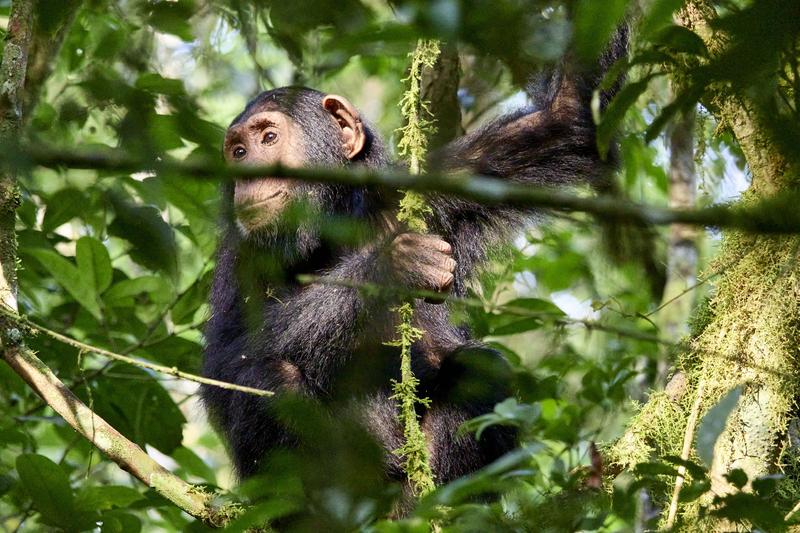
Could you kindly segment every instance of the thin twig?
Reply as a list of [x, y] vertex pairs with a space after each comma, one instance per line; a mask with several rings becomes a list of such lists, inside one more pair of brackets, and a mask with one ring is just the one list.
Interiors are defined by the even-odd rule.
[[787, 522], [799, 511], [800, 511], [800, 502], [798, 502], [792, 509], [792, 510], [787, 513], [784, 518], [784, 521]]
[[[694, 431], [696, 426], [703, 397], [705, 384], [705, 379], [701, 378], [698, 384], [695, 401], [692, 407], [684, 435], [683, 446], [681, 457], [684, 461], [688, 461], [694, 438]], [[677, 515], [679, 496], [685, 478], [686, 468], [683, 464], [679, 466], [668, 514], [666, 525], [667, 530], [673, 527]]]
[[476, 298], [452, 296], [432, 291], [402, 288], [392, 286], [312, 275], [298, 275], [297, 280], [301, 283], [309, 284], [316, 283], [357, 289], [370, 293], [399, 296], [405, 298], [409, 297], [450, 303], [455, 305], [483, 309], [489, 312], [500, 312], [525, 317], [544, 319], [559, 325], [581, 325], [590, 330], [602, 331], [647, 342], [652, 342], [672, 346], [677, 346], [674, 342], [652, 335], [638, 331], [618, 327], [591, 320], [561, 316], [545, 311], [535, 311], [519, 306], [500, 304], [493, 304]]
[[176, 367], [169, 367], [130, 357], [82, 342], [37, 324], [23, 317], [4, 307], [0, 307], [0, 314], [36, 332], [42, 333], [58, 341], [76, 348], [85, 352], [97, 354], [111, 359], [164, 374], [171, 375], [185, 380], [264, 397], [274, 396], [275, 392], [230, 383], [204, 377], [178, 370]]

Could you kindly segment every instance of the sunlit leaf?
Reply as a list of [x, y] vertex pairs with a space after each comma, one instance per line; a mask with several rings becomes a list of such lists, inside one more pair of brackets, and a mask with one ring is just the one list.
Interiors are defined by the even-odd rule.
[[86, 236], [80, 238], [76, 244], [76, 261], [79, 272], [83, 279], [83, 283], [90, 286], [93, 286], [97, 294], [100, 294], [110, 286], [112, 279], [112, 267], [110, 258], [106, 248], [97, 238]]
[[742, 387], [736, 387], [730, 391], [712, 408], [708, 411], [699, 424], [697, 431], [696, 449], [699, 456], [708, 468], [712, 464], [714, 453], [714, 448], [718, 438], [724, 429], [730, 414], [736, 407], [742, 392]]

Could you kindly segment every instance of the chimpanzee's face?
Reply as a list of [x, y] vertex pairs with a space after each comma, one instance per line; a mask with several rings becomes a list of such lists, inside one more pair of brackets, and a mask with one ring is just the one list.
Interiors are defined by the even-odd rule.
[[[231, 163], [262, 166], [278, 164], [288, 167], [299, 167], [305, 164], [317, 165], [332, 161], [346, 161], [354, 158], [363, 150], [365, 142], [365, 131], [357, 110], [345, 98], [335, 95], [327, 95], [320, 99], [318, 106], [308, 114], [319, 117], [305, 125], [306, 132], [300, 124], [281, 111], [264, 107], [257, 109], [234, 124], [227, 131], [223, 147], [225, 160]], [[234, 208], [239, 228], [247, 235], [274, 223], [291, 202], [314, 191], [314, 187], [279, 175], [236, 181], [234, 191]], [[327, 143], [312, 142], [311, 136], [325, 136]]]
[[[224, 155], [227, 162], [260, 166], [279, 164], [289, 167], [298, 167], [303, 164], [304, 154], [302, 133], [290, 118], [278, 111], [262, 111], [252, 115], [245, 120], [232, 126], [227, 132], [224, 144]], [[258, 179], [239, 180], [235, 183], [234, 196], [234, 204], [237, 220], [243, 231], [249, 232], [268, 224], [277, 218], [292, 198], [292, 191], [295, 187], [293, 180], [280, 177], [265, 177]]]

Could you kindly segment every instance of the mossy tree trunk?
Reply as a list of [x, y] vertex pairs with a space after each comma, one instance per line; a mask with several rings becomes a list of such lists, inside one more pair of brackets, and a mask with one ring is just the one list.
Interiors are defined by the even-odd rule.
[[[711, 467], [712, 493], [720, 496], [735, 490], [723, 476], [734, 468], [742, 469], [750, 480], [778, 471], [791, 461], [787, 430], [800, 390], [800, 284], [798, 264], [800, 236], [751, 235], [730, 231], [724, 234], [722, 247], [711, 271], [721, 272], [713, 295], [701, 312], [687, 347], [676, 361], [681, 387], [654, 394], [610, 452], [613, 459], [625, 466], [660, 456], [681, 454], [685, 437], [691, 443], [697, 433], [692, 420], [701, 417], [735, 386], [742, 386], [741, 397], [717, 442]], [[744, 204], [796, 187], [788, 177], [792, 170], [777, 145], [771, 139], [755, 104], [745, 95], [737, 93], [726, 86], [712, 87], [708, 90], [712, 97], [703, 102], [720, 123], [731, 130], [745, 155], [752, 175], [752, 187], [740, 201]], [[725, 34], [710, 30], [716, 12], [707, 1], [691, 1], [680, 13], [679, 22], [703, 37], [712, 58], [724, 52], [728, 43]], [[688, 528], [730, 530], [731, 523], [701, 524], [695, 516], [697, 503], [679, 507], [678, 523]], [[788, 503], [800, 497], [800, 487], [786, 480], [782, 487]]]

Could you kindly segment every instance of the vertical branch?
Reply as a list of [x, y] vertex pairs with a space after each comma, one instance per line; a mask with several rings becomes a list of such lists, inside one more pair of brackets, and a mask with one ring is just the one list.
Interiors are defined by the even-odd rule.
[[[693, 208], [696, 200], [696, 179], [694, 155], [694, 135], [695, 113], [693, 109], [692, 111], [680, 115], [670, 131], [669, 206], [675, 208]], [[681, 224], [673, 224], [670, 228], [668, 256], [667, 280], [663, 296], [664, 303], [670, 301], [695, 283], [698, 257], [698, 251], [696, 242], [697, 232], [692, 226]], [[660, 325], [667, 339], [676, 342], [687, 333], [686, 321], [690, 314], [693, 300], [689, 297], [677, 299], [659, 313]]]
[[[0, 140], [5, 149], [9, 149], [21, 129], [23, 96], [29, 49], [33, 33], [34, 0], [15, 0], [12, 4], [2, 61], [0, 65]], [[10, 170], [2, 169], [0, 173], [0, 272], [0, 302], [13, 310], [17, 309], [16, 243], [15, 225], [17, 208], [20, 200], [15, 177]]]
[[[24, 102], [25, 113], [23, 118], [26, 122], [30, 119], [33, 111], [42, 93], [45, 81], [49, 78], [52, 73], [55, 62], [68, 32], [82, 3], [80, 0], [63, 0], [58, 13], [48, 13], [47, 17], [35, 16], [34, 23], [34, 31], [30, 46], [26, 77], [25, 81]], [[47, 18], [47, 23], [43, 22], [43, 18]]]
[[[413, 326], [413, 305], [409, 300], [396, 310], [401, 320], [397, 328], [399, 339], [389, 344], [400, 347], [401, 380], [393, 384], [393, 397], [399, 404], [399, 418], [404, 430], [404, 445], [393, 453], [405, 459], [404, 468], [413, 492], [418, 495], [430, 492], [435, 486], [426, 439], [420, 425], [416, 410], [417, 404], [428, 405], [428, 400], [417, 397], [418, 381], [411, 370], [411, 349], [413, 342], [422, 338], [423, 331]], [[427, 151], [428, 136], [433, 128], [432, 121], [425, 115], [431, 115], [421, 95], [422, 72], [424, 67], [433, 67], [439, 54], [439, 43], [434, 40], [420, 40], [411, 56], [412, 60], [409, 75], [405, 80], [409, 85], [400, 102], [401, 112], [407, 124], [400, 130], [402, 134], [398, 146], [398, 152], [409, 159], [409, 166], [412, 173], [419, 174]], [[424, 217], [430, 210], [421, 194], [407, 190], [401, 199], [397, 216], [398, 221], [405, 223], [412, 231], [424, 232], [428, 229]]]
[[[677, 344], [688, 332], [688, 322], [694, 303], [694, 291], [688, 290], [696, 283], [698, 258], [697, 229], [687, 224], [672, 224], [669, 230], [666, 279], [657, 320], [665, 339]], [[675, 208], [695, 208], [696, 198], [696, 180], [694, 142], [695, 109], [678, 115], [670, 131], [669, 138], [670, 157], [669, 176], [669, 206]], [[663, 383], [667, 376], [669, 364], [665, 357], [658, 363], [656, 383]]]
[[[435, 64], [440, 52], [438, 41], [432, 40], [420, 40], [415, 50], [411, 55], [412, 59], [409, 75], [404, 81], [408, 83], [408, 87], [400, 101], [401, 114], [406, 119], [406, 125], [399, 129], [401, 136], [397, 146], [399, 154], [408, 159], [410, 173], [417, 174], [422, 172], [428, 145], [428, 136], [435, 131], [428, 106], [421, 96], [421, 87], [423, 67], [432, 68]], [[428, 230], [423, 216], [431, 210], [425, 203], [423, 196], [413, 191], [406, 191], [400, 202], [400, 209], [397, 216], [398, 221], [406, 223], [411, 230], [421, 232]]]
[[[680, 458], [685, 461], [689, 459], [694, 439], [695, 430], [704, 396], [705, 381], [702, 377], [695, 392], [695, 400], [688, 418], [683, 440], [681, 454]], [[685, 480], [686, 470], [685, 464], [678, 467], [678, 472], [668, 510], [666, 524], [666, 529], [671, 530], [675, 522], [677, 516], [680, 493]]]
[[398, 402], [400, 423], [402, 423], [405, 442], [400, 448], [393, 452], [405, 459], [404, 466], [409, 482], [414, 493], [420, 495], [431, 491], [436, 488], [430, 464], [426, 439], [418, 420], [416, 409], [417, 404], [429, 406], [429, 400], [417, 397], [417, 389], [419, 381], [414, 375], [411, 368], [411, 347], [414, 342], [422, 338], [424, 331], [413, 326], [413, 305], [407, 302], [395, 310], [401, 318], [397, 330], [400, 339], [389, 344], [400, 347], [401, 353], [401, 380], [393, 382], [393, 393], [392, 398]]
[[456, 45], [446, 43], [442, 43], [440, 53], [432, 69], [424, 69], [421, 82], [422, 88], [421, 96], [434, 120], [436, 127], [428, 136], [428, 150], [435, 150], [445, 145], [452, 140], [464, 134], [461, 112], [458, 96], [461, 74], [458, 50]]

